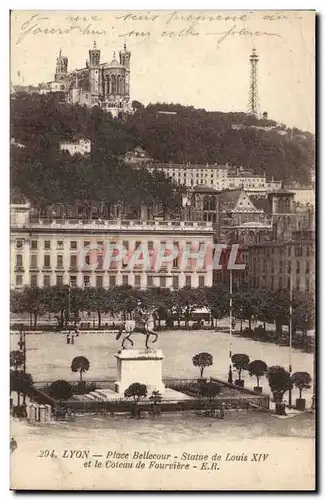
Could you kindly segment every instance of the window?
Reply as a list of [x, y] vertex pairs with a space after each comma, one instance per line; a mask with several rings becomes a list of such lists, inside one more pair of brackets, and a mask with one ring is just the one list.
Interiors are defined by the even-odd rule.
[[37, 250], [38, 245], [38, 241], [36, 240], [32, 240], [31, 243], [31, 249], [33, 250]]
[[51, 242], [49, 240], [45, 240], [44, 243], [44, 249], [49, 250], [51, 247]]
[[153, 250], [154, 248], [154, 242], [152, 241], [148, 241], [148, 250]]
[[122, 275], [122, 285], [127, 286], [128, 284], [128, 275]]
[[306, 282], [306, 291], [309, 292], [309, 280], [307, 277]]
[[300, 261], [297, 261], [296, 264], [296, 274], [300, 274]]
[[70, 258], [70, 267], [72, 268], [76, 268], [77, 266], [77, 256], [75, 255], [71, 255]]
[[84, 275], [84, 287], [89, 287], [90, 285], [90, 276], [88, 275]]
[[288, 257], [291, 257], [291, 248], [289, 245], [288, 250]]
[[301, 257], [302, 255], [302, 250], [303, 250], [301, 246], [296, 246], [295, 249], [295, 256], [297, 257]]
[[147, 276], [147, 285], [148, 289], [149, 287], [153, 287], [153, 277], [151, 276]]
[[279, 273], [282, 274], [283, 272], [283, 262], [284, 261], [280, 260], [279, 265]]
[[115, 287], [116, 285], [116, 276], [114, 275], [110, 275], [109, 278], [109, 286], [111, 287]]
[[166, 278], [165, 276], [161, 276], [160, 279], [160, 286], [161, 288], [165, 288], [166, 286]]
[[297, 277], [296, 280], [296, 288], [299, 292], [300, 288], [300, 278]]
[[18, 239], [17, 241], [16, 239], [16, 248], [22, 248], [23, 246], [23, 241], [22, 239]]
[[185, 286], [187, 286], [191, 287], [191, 277], [190, 275], [186, 275], [185, 280]]
[[174, 290], [177, 290], [179, 287], [179, 277], [178, 275], [174, 275], [173, 277], [172, 284]]
[[309, 262], [306, 262], [306, 264], [305, 273], [308, 274], [310, 273], [310, 266]]
[[22, 256], [21, 254], [17, 254], [16, 257], [16, 267], [18, 268], [22, 268], [23, 264], [22, 260]]
[[50, 285], [50, 275], [44, 275], [44, 287], [49, 287]]
[[57, 255], [57, 266], [58, 268], [62, 268], [63, 266], [63, 255]]
[[57, 287], [58, 286], [62, 286], [63, 284], [63, 275], [57, 275], [56, 280]]
[[44, 256], [44, 267], [49, 268], [50, 266], [50, 256], [51, 255], [47, 254], [45, 255]]
[[288, 272], [287, 270], [288, 274], [291, 274], [292, 271], [291, 266], [291, 262], [288, 262]]
[[127, 252], [129, 249], [129, 242], [127, 241], [123, 241], [123, 245]]
[[173, 259], [173, 268], [178, 268], [179, 266], [179, 258], [177, 257]]
[[205, 285], [205, 278], [202, 274], [202, 276], [199, 276], [199, 287], [204, 287]]
[[77, 241], [70, 241], [70, 249], [77, 249]]
[[32, 268], [36, 268], [37, 266], [37, 255], [31, 255], [31, 266]]
[[141, 284], [141, 276], [139, 275], [135, 275], [135, 287], [140, 288]]
[[140, 248], [141, 242], [140, 241], [136, 241], [135, 244], [135, 249], [136, 251], [139, 246]]
[[84, 247], [86, 247], [90, 245], [90, 241], [84, 241]]
[[59, 240], [61, 241], [57, 241], [57, 249], [62, 250], [63, 250], [64, 246], [63, 241]]
[[38, 279], [37, 275], [31, 275], [30, 282], [30, 283], [32, 287], [36, 287], [38, 284]]
[[98, 269], [102, 269], [103, 267], [103, 256], [102, 254], [98, 254], [97, 257], [97, 265], [98, 263], [97, 267]]
[[279, 279], [279, 288], [282, 289], [283, 287], [283, 280], [281, 276]]
[[76, 287], [77, 283], [77, 277], [75, 275], [71, 275], [73, 276], [70, 276], [70, 286], [72, 287]]
[[102, 288], [103, 286], [103, 276], [96, 276], [96, 287], [98, 288]]
[[22, 275], [17, 275], [16, 278], [16, 286], [22, 286], [23, 282], [23, 278]]

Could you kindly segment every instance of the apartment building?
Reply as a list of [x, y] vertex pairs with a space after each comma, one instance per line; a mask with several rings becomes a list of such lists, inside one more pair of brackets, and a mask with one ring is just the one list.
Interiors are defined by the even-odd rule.
[[291, 239], [286, 242], [281, 242], [277, 243], [273, 241], [250, 245], [248, 255], [248, 262], [247, 269], [249, 281], [252, 286], [267, 288], [273, 290], [284, 288], [289, 290], [290, 284], [290, 277], [292, 277], [292, 285], [293, 289], [298, 291], [313, 292], [315, 289], [315, 240], [313, 231], [304, 230], [302, 231], [293, 231]]
[[[25, 286], [40, 286], [68, 285], [82, 287], [93, 286], [105, 288], [122, 285], [129, 285], [143, 289], [157, 286], [177, 289], [185, 286], [200, 287], [212, 285], [212, 269], [191, 258], [189, 253], [202, 252], [204, 248], [212, 248], [214, 231], [211, 222], [177, 221], [97, 220], [59, 219], [51, 220], [41, 219], [35, 222], [30, 221], [30, 208], [29, 204], [11, 206], [11, 264], [10, 285], [12, 289], [19, 289]], [[185, 260], [185, 254], [190, 256]]]
[[160, 170], [168, 177], [175, 182], [192, 188], [196, 186], [203, 186], [213, 188], [217, 190], [234, 189], [240, 188], [261, 194], [277, 190], [281, 188], [281, 182], [273, 179], [267, 179], [265, 175], [255, 175], [250, 171], [241, 167], [234, 168], [229, 165], [207, 164], [203, 165], [197, 164], [177, 164], [151, 163], [147, 165], [148, 171]]

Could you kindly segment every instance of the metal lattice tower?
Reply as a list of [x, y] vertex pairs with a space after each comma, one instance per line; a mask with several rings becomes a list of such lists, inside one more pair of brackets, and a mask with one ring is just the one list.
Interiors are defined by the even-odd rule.
[[250, 63], [250, 78], [249, 95], [248, 112], [253, 115], [258, 115], [259, 111], [259, 103], [258, 82], [257, 69], [258, 67], [259, 57], [256, 53], [256, 49], [254, 47], [249, 59]]

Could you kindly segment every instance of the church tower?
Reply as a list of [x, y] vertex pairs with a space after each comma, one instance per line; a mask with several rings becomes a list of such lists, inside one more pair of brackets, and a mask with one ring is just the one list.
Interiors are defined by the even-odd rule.
[[65, 81], [67, 77], [68, 67], [68, 58], [63, 56], [62, 54], [62, 50], [60, 49], [59, 55], [57, 59], [56, 66], [55, 77], [55, 81]]
[[93, 48], [89, 50], [89, 77], [90, 91], [93, 97], [94, 102], [96, 102], [98, 98], [99, 90], [99, 85], [100, 63], [100, 51], [101, 50], [97, 49], [96, 43], [94, 40]]
[[125, 97], [129, 98], [130, 96], [130, 66], [131, 52], [127, 50], [127, 47], [125, 42], [124, 44], [123, 51], [120, 51], [119, 54], [120, 64], [124, 66], [126, 68], [125, 87]]

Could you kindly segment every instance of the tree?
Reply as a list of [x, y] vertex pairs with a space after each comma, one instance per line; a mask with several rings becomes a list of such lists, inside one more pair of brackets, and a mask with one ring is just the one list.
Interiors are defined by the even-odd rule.
[[189, 323], [193, 309], [203, 307], [206, 305], [206, 297], [203, 289], [199, 288], [192, 288], [187, 286], [183, 288], [174, 292], [174, 296], [177, 302], [177, 308], [181, 310], [185, 318], [185, 329], [189, 329]]
[[80, 376], [80, 382], [82, 382], [82, 375], [84, 372], [89, 370], [90, 365], [89, 360], [85, 357], [81, 356], [77, 356], [72, 360], [71, 367], [71, 371], [74, 372], [79, 372]]
[[249, 323], [249, 329], [252, 330], [252, 319], [256, 316], [258, 312], [257, 297], [257, 293], [255, 293], [251, 290], [243, 289], [234, 294], [233, 304], [233, 308], [234, 316], [242, 321], [246, 319]]
[[261, 360], [254, 360], [248, 364], [247, 370], [248, 370], [250, 376], [255, 376], [257, 380], [257, 387], [259, 387], [259, 382], [260, 378], [266, 374], [267, 370], [267, 366], [265, 362]]
[[241, 379], [241, 373], [243, 370], [247, 370], [248, 365], [250, 361], [249, 357], [245, 354], [237, 353], [239, 354], [233, 354], [231, 359], [233, 364], [235, 368], [238, 372], [238, 377], [240, 381]]
[[57, 380], [51, 384], [49, 388], [49, 393], [52, 398], [59, 400], [65, 400], [69, 399], [72, 395], [72, 387], [70, 383], [64, 380]]
[[24, 363], [25, 357], [23, 352], [18, 350], [15, 350], [10, 352], [10, 367], [13, 367], [16, 372], [20, 367], [22, 367]]
[[199, 389], [202, 396], [205, 397], [210, 400], [215, 398], [220, 392], [221, 391], [221, 387], [217, 384], [213, 382], [209, 382], [205, 383], [201, 383]]
[[33, 380], [31, 374], [27, 373], [22, 372], [24, 371], [10, 370], [10, 391], [16, 391], [17, 393], [17, 405], [20, 406], [20, 395], [21, 393], [26, 394], [28, 387], [29, 387], [33, 384]]
[[211, 320], [211, 326], [214, 327], [214, 318], [216, 321], [216, 327], [217, 325], [217, 321], [220, 320], [229, 314], [229, 294], [228, 289], [223, 283], [219, 283], [211, 287], [205, 287], [205, 293], [207, 302], [207, 306], [210, 308]]
[[55, 314], [55, 317], [58, 322], [59, 328], [64, 328], [65, 320], [67, 323], [69, 312], [69, 295], [70, 291], [68, 286], [55, 286], [51, 287], [47, 287], [44, 291], [45, 292], [44, 299], [45, 309], [47, 312]]
[[160, 391], [156, 390], [154, 390], [149, 398], [149, 399], [153, 404], [153, 413], [156, 414], [158, 413], [157, 405], [160, 403], [161, 403], [162, 399], [163, 399], [161, 394]]
[[199, 387], [199, 391], [202, 396], [206, 398], [208, 404], [207, 405], [205, 413], [206, 416], [212, 416], [214, 412], [213, 403], [214, 400], [216, 396], [220, 393], [221, 389], [221, 387], [217, 384], [213, 382], [207, 382], [207, 383], [202, 381], [202, 382]]
[[83, 299], [83, 309], [89, 312], [96, 311], [98, 318], [98, 327], [101, 327], [101, 314], [107, 312], [109, 307], [109, 303], [108, 301], [110, 297], [108, 291], [103, 288], [90, 287], [84, 290]]
[[45, 311], [44, 296], [44, 290], [40, 288], [36, 287], [26, 287], [20, 292], [15, 292], [11, 294], [11, 311], [19, 313], [24, 312], [28, 312], [30, 316], [30, 325], [36, 327], [37, 325], [37, 319], [39, 315], [43, 315]]
[[213, 358], [211, 354], [206, 352], [202, 352], [197, 354], [192, 358], [193, 365], [199, 367], [200, 369], [200, 374], [201, 378], [203, 377], [203, 373], [205, 368], [209, 366], [212, 366], [213, 362]]
[[291, 377], [291, 382], [299, 391], [299, 397], [301, 400], [303, 388], [304, 389], [309, 389], [311, 386], [311, 382], [312, 380], [310, 374], [307, 372], [295, 372]]
[[284, 395], [287, 391], [292, 389], [293, 386], [290, 377], [290, 373], [280, 366], [276, 365], [268, 368], [266, 375], [269, 383], [270, 388], [273, 394], [274, 400], [276, 402], [281, 403]]
[[131, 416], [134, 417], [140, 418], [140, 413], [141, 413], [138, 407], [138, 403], [139, 403], [141, 397], [146, 397], [147, 395], [147, 389], [146, 385], [136, 382], [134, 383], [133, 383], [125, 390], [124, 394], [125, 398], [133, 398], [133, 405], [131, 412]]

